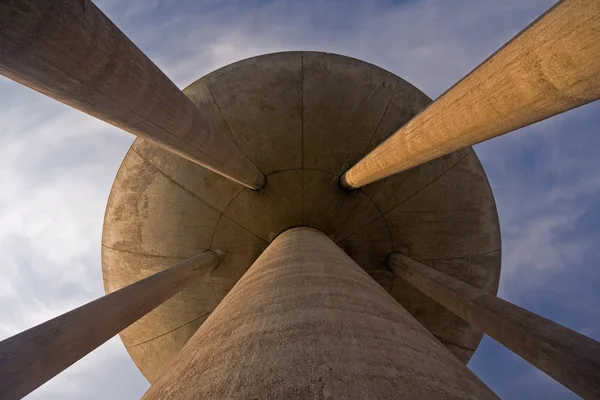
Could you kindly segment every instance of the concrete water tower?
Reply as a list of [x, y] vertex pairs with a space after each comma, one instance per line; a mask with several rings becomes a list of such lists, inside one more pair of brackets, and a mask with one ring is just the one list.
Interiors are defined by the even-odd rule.
[[143, 399], [493, 399], [497, 396], [465, 366], [485, 332], [584, 398], [600, 398], [600, 343], [497, 298], [501, 259], [499, 224], [492, 191], [472, 145], [600, 98], [600, 0], [563, 0], [435, 101], [401, 78], [372, 64], [335, 54], [302, 51], [261, 55], [216, 70], [181, 91], [88, 0], [7, 0], [0, 3], [0, 72], [10, 78], [138, 136], [122, 163], [107, 205], [102, 241], [102, 264], [106, 296], [0, 343], [0, 398], [21, 398], [116, 334], [151, 385]]

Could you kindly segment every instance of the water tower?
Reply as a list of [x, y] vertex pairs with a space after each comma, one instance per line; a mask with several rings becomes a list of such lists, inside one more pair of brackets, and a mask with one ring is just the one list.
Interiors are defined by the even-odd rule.
[[181, 91], [88, 0], [6, 0], [0, 4], [0, 73], [14, 80], [138, 136], [123, 161], [110, 194], [103, 228], [102, 264], [106, 296], [38, 326], [0, 342], [0, 398], [10, 399], [23, 397], [117, 333], [140, 370], [152, 385], [143, 399], [493, 399], [498, 397], [466, 367], [484, 332], [584, 398], [600, 398], [600, 343], [497, 298], [501, 261], [500, 230], [493, 194], [485, 173], [471, 146], [600, 98], [600, 0], [569, 0], [560, 2], [435, 101], [403, 79], [372, 64], [336, 54], [296, 51], [263, 55], [234, 63], [211, 73]]

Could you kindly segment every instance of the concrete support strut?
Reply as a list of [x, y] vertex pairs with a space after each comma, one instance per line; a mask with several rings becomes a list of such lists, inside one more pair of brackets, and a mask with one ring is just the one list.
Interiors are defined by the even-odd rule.
[[0, 342], [0, 399], [19, 399], [25, 396], [99, 346], [137, 320], [173, 296], [195, 279], [213, 270], [219, 264], [219, 256], [213, 251], [207, 251], [170, 268], [137, 282]]
[[388, 258], [388, 266], [397, 275], [474, 326], [490, 336], [580, 396], [586, 399], [600, 399], [600, 343], [565, 327], [473, 287], [398, 253], [391, 253]]
[[28, 87], [138, 136], [152, 140], [175, 153], [253, 189], [259, 189], [265, 185], [265, 176], [234, 144], [214, 130], [209, 119], [148, 58], [89, 0], [7, 0], [0, 2], [0, 73]]
[[557, 4], [391, 136], [345, 173], [340, 180], [341, 184], [348, 189], [358, 188], [452, 152], [484, 141], [534, 123], [600, 98], [600, 0], [564, 0]]
[[493, 393], [365, 272], [325, 235], [311, 228], [294, 228], [283, 233], [274, 240], [223, 300], [181, 351], [168, 371], [148, 390], [142, 399], [184, 399], [199, 398], [222, 399], [293, 399], [468, 399], [497, 399]]

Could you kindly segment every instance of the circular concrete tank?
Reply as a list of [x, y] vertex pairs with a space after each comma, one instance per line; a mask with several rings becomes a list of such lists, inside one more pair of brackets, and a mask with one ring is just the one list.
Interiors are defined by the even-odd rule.
[[310, 226], [329, 236], [405, 308], [462, 361], [468, 362], [483, 334], [395, 276], [384, 266], [385, 256], [394, 250], [493, 294], [497, 291], [500, 268], [500, 234], [496, 208], [488, 180], [472, 148], [465, 149], [351, 192], [342, 191], [337, 181], [342, 173], [431, 102], [427, 96], [401, 78], [366, 62], [338, 55], [313, 52], [288, 52], [259, 56], [226, 66], [196, 81], [183, 91], [212, 123], [214, 129], [231, 139], [267, 176], [267, 187], [255, 192], [139, 138], [135, 141], [118, 172], [107, 206], [103, 232], [102, 260], [105, 289], [107, 294], [210, 248], [224, 253], [219, 267], [122, 332], [122, 339], [134, 362], [151, 383], [158, 379], [173, 358], [266, 247], [280, 233], [294, 226]]

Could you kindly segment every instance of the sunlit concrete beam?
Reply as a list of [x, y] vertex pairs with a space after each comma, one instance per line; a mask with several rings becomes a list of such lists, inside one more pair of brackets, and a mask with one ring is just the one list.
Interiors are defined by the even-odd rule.
[[219, 256], [213, 251], [207, 251], [181, 263], [107, 295], [55, 318], [0, 342], [0, 399], [19, 399], [25, 396], [83, 357], [140, 318], [173, 296], [195, 280], [217, 267], [219, 263]]
[[388, 256], [388, 267], [398, 276], [472, 325], [499, 342], [580, 396], [586, 399], [600, 399], [600, 343], [565, 327], [433, 269], [419, 262], [397, 253], [393, 253]]
[[345, 173], [340, 180], [341, 184], [348, 189], [357, 188], [455, 151], [493, 138], [585, 104], [600, 98], [600, 0], [566, 0], [558, 3], [430, 105], [402, 127]]

